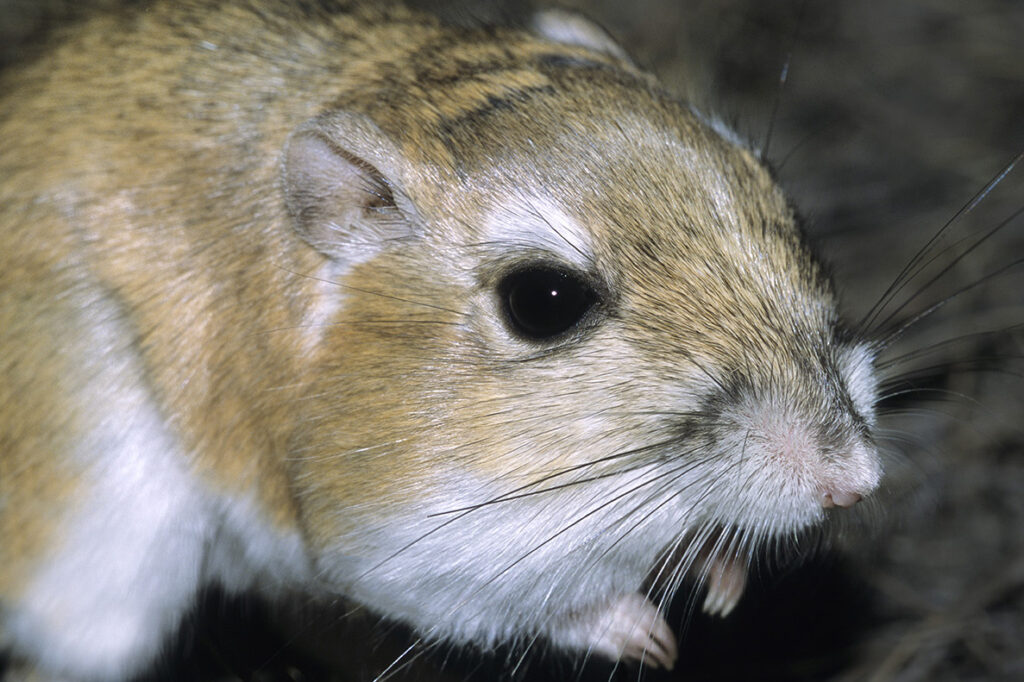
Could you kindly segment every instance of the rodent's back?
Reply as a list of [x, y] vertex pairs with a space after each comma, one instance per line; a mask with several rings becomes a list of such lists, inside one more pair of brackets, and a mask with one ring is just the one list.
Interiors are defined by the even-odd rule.
[[[6, 325], [14, 357], [23, 352], [31, 358], [11, 368], [45, 365], [48, 358], [102, 352], [105, 347], [68, 348], [68, 342], [90, 325], [87, 301], [64, 301], [66, 291], [104, 298], [112, 308], [105, 317], [128, 318], [127, 352], [140, 354], [155, 398], [177, 417], [189, 451], [225, 485], [261, 485], [258, 467], [248, 459], [267, 451], [268, 425], [275, 421], [248, 398], [264, 382], [284, 384], [302, 374], [292, 351], [309, 310], [291, 301], [313, 286], [310, 279], [293, 274], [314, 268], [317, 260], [283, 225], [287, 219], [278, 196], [280, 151], [296, 123], [314, 115], [323, 105], [310, 95], [337, 81], [337, 67], [322, 59], [328, 48], [342, 65], [362, 42], [382, 39], [373, 29], [387, 30], [386, 12], [364, 9], [352, 15], [305, 16], [282, 5], [265, 14], [212, 3], [156, 3], [142, 11], [99, 14], [76, 28], [45, 57], [7, 76], [10, 95], [0, 103], [0, 117], [6, 149], [0, 165], [5, 248], [0, 283], [10, 302], [3, 310], [22, 325], [45, 319], [49, 308], [56, 324], [50, 333], [24, 336], [49, 336], [55, 348], [43, 349], [16, 337], [19, 324]], [[26, 381], [26, 388], [49, 392], [54, 383]], [[275, 504], [285, 504], [280, 490], [262, 492]]]
[[[224, 514], [236, 516], [234, 532], [259, 534], [259, 523], [272, 528], [255, 563], [282, 565], [281, 573], [302, 572], [295, 507], [284, 470], [284, 420], [295, 421], [291, 388], [303, 383], [312, 305], [307, 298], [316, 281], [295, 273], [313, 271], [322, 259], [293, 236], [278, 196], [280, 152], [295, 123], [313, 115], [322, 104], [308, 98], [335, 70], [308, 52], [353, 44], [330, 37], [322, 16], [299, 17], [283, 5], [266, 14], [213, 3], [154, 3], [144, 8], [99, 14], [67, 30], [40, 58], [3, 74], [0, 133], [5, 142], [0, 164], [0, 215], [5, 247], [0, 254], [0, 531], [0, 639], [75, 675], [118, 675], [164, 635], [184, 606], [171, 593], [188, 588], [205, 559], [201, 555]], [[126, 592], [155, 593], [145, 575], [165, 575], [166, 594], [146, 607], [160, 625], [133, 620], [141, 614], [104, 612]], [[334, 17], [370, 39], [381, 12]], [[225, 510], [224, 498], [239, 500], [240, 510]], [[55, 617], [67, 624], [47, 635]], [[114, 582], [138, 571], [134, 584]], [[229, 554], [221, 563], [246, 564]], [[123, 563], [124, 576], [108, 568]]]

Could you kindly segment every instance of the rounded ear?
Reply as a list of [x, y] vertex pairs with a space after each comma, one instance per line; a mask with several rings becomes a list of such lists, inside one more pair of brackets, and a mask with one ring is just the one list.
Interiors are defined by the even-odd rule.
[[335, 112], [314, 119], [299, 127], [288, 140], [284, 156], [283, 180], [286, 204], [296, 230], [306, 242], [333, 259], [348, 263], [368, 260], [392, 241], [414, 236], [416, 217], [411, 203], [406, 197], [401, 184], [402, 156], [397, 147], [367, 117], [347, 112]]
[[597, 52], [608, 54], [632, 64], [632, 60], [623, 48], [602, 28], [587, 18], [570, 11], [558, 9], [547, 9], [536, 12], [532, 18], [532, 30], [536, 35], [559, 43], [587, 48]]

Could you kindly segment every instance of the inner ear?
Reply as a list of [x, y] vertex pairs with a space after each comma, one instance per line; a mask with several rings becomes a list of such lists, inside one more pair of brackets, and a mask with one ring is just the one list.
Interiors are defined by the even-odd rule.
[[358, 117], [340, 115], [311, 121], [293, 134], [286, 148], [283, 174], [286, 204], [296, 230], [306, 242], [333, 259], [348, 262], [366, 260], [394, 240], [410, 236], [413, 230], [408, 201], [400, 208], [395, 195], [402, 193], [400, 171], [401, 161], [397, 148], [371, 123]]
[[554, 42], [581, 47], [613, 56], [632, 65], [632, 61], [626, 52], [605, 30], [589, 19], [570, 11], [559, 9], [547, 9], [536, 12], [532, 18], [532, 27], [535, 34]]

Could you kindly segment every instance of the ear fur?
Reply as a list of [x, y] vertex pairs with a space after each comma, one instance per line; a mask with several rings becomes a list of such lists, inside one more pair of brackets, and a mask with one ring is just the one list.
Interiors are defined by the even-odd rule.
[[315, 118], [298, 128], [289, 139], [284, 156], [283, 182], [287, 207], [297, 231], [307, 243], [333, 259], [345, 263], [364, 261], [384, 248], [391, 241], [415, 235], [416, 217], [412, 205], [405, 197], [401, 182], [402, 155], [398, 149], [373, 122], [363, 116], [347, 112], [336, 112]]
[[590, 20], [576, 13], [560, 9], [547, 9], [536, 12], [532, 18], [532, 30], [536, 35], [559, 43], [582, 47], [614, 56], [631, 64], [633, 63], [629, 56], [605, 30]]

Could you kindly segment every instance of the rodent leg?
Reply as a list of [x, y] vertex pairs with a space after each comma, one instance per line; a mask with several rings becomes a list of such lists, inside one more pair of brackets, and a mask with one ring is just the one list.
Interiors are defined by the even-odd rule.
[[712, 560], [707, 568], [707, 592], [702, 608], [705, 613], [716, 616], [724, 617], [731, 613], [738, 603], [745, 589], [747, 578], [747, 570], [745, 564], [733, 557], [719, 557]]
[[584, 650], [615, 660], [643, 662], [650, 667], [672, 669], [677, 659], [677, 648], [675, 635], [655, 605], [638, 593], [630, 593], [619, 597], [602, 608], [578, 615], [571, 623], [552, 637], [557, 643], [576, 649]]

